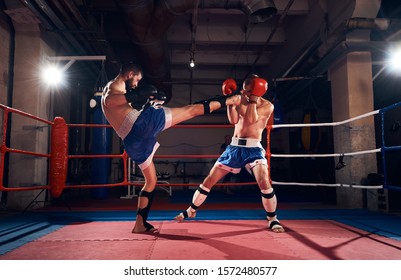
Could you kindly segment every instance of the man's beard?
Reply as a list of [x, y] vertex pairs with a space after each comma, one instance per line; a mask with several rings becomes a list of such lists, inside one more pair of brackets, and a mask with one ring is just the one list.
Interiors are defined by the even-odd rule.
[[134, 79], [131, 79], [127, 80], [126, 84], [128, 88], [135, 88], [136, 87], [134, 83]]

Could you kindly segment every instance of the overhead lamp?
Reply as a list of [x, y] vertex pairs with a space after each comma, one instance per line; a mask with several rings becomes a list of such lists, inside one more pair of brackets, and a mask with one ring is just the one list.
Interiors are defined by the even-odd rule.
[[56, 86], [61, 83], [64, 79], [64, 72], [61, 68], [54, 65], [50, 65], [42, 70], [42, 77], [45, 82], [49, 85], [52, 86]]
[[190, 67], [193, 68], [195, 67], [195, 61], [193, 57], [191, 56], [189, 64]]
[[397, 48], [397, 49], [392, 50], [390, 54], [390, 62], [391, 70], [395, 71], [396, 72], [400, 72], [401, 68], [401, 48]]

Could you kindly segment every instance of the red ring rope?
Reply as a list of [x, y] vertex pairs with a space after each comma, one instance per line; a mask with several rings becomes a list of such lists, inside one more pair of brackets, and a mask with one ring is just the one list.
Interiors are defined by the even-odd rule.
[[[56, 117], [53, 122], [45, 120], [22, 111], [0, 104], [0, 109], [4, 110], [3, 121], [3, 136], [0, 151], [1, 155], [0, 168], [0, 191], [22, 191], [44, 189], [50, 189], [51, 197], [59, 198], [65, 188], [85, 188], [110, 187], [134, 185], [142, 185], [128, 181], [128, 172], [127, 168], [128, 156], [124, 150], [124, 154], [96, 155], [68, 155], [68, 131], [69, 127], [106, 127], [111, 128], [111, 125], [82, 124], [66, 124], [65, 120], [61, 117]], [[11, 152], [51, 158], [48, 177], [49, 179], [49, 186], [16, 187], [11, 188], [3, 186], [4, 168], [4, 156], [6, 152]], [[122, 158], [124, 169], [124, 180], [118, 183], [83, 185], [66, 185], [68, 169], [68, 160], [74, 158]], [[15, 149], [6, 146], [7, 129], [8, 124], [7, 122], [9, 113], [14, 113], [43, 122], [51, 126], [51, 150], [50, 154], [42, 154], [34, 152]], [[198, 155], [193, 154], [189, 155], [155, 155], [155, 158], [218, 158], [220, 155]], [[228, 128], [233, 127], [233, 125], [177, 125], [172, 128]], [[191, 186], [194, 184], [186, 183], [172, 183], [168, 184], [157, 184], [157, 186]], [[250, 185], [256, 182], [232, 183], [221, 183], [215, 184], [220, 186], [231, 185]], [[270, 150], [268, 146], [266, 155], [270, 164]], [[269, 145], [270, 125], [268, 125], [268, 133], [267, 140]]]

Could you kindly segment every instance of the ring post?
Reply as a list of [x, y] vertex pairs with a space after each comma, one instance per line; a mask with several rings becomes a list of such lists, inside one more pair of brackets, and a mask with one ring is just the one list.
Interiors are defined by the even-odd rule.
[[50, 190], [52, 197], [58, 198], [62, 193], [65, 186], [67, 174], [68, 158], [68, 130], [67, 125], [65, 121], [62, 117], [55, 117], [51, 132], [51, 142], [50, 163], [49, 180]]

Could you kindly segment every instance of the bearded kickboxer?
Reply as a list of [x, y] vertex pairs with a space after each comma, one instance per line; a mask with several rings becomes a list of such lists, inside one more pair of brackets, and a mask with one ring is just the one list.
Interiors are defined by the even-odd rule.
[[[166, 129], [179, 123], [200, 115], [207, 114], [219, 109], [224, 106], [238, 105], [241, 101], [240, 96], [221, 96], [201, 101], [199, 103], [177, 108], [169, 108], [162, 106], [166, 98], [164, 93], [151, 85], [138, 85], [143, 75], [141, 67], [134, 63], [127, 63], [122, 66], [118, 75], [106, 85], [103, 92], [101, 104], [103, 112], [108, 121], [118, 135], [123, 141], [125, 149], [131, 159], [138, 165], [142, 172], [145, 179], [144, 185], [139, 194], [138, 201], [138, 206], [135, 225], [132, 231], [134, 233], [141, 233], [146, 232], [153, 233], [157, 231], [147, 220], [152, 203], [154, 194], [154, 190], [157, 182], [157, 175], [155, 166], [153, 162], [153, 157], [159, 145], [156, 139], [158, 134]], [[145, 100], [141, 110], [134, 109], [132, 105], [137, 105]]]

